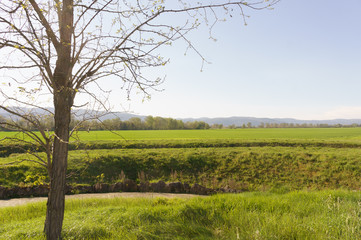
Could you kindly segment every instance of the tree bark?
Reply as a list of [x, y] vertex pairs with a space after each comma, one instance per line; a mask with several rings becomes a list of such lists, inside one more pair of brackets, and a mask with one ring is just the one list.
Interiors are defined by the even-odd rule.
[[62, 8], [59, 14], [60, 45], [54, 40], [54, 45], [58, 56], [53, 76], [52, 86], [53, 90], [54, 102], [55, 137], [53, 147], [52, 163], [49, 169], [50, 183], [50, 188], [48, 197], [46, 218], [44, 228], [47, 240], [56, 240], [61, 239], [61, 235], [65, 206], [66, 177], [68, 154], [69, 130], [71, 115], [71, 108], [73, 104], [73, 100], [75, 95], [72, 86], [72, 69], [71, 46], [71, 42], [73, 30], [73, 0], [64, 0]]
[[50, 189], [48, 197], [46, 218], [44, 230], [48, 240], [54, 240], [61, 239], [61, 233], [64, 216], [66, 183], [66, 176], [68, 153], [69, 129], [71, 110], [72, 102], [71, 92], [67, 89], [63, 89], [55, 94], [54, 98], [55, 116], [54, 114], [55, 122], [55, 134], [56, 136], [54, 140], [52, 162], [50, 176]]

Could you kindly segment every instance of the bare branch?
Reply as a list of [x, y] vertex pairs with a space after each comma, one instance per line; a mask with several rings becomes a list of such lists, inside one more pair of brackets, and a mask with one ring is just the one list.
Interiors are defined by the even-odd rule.
[[29, 0], [29, 1], [33, 7], [39, 17], [39, 18], [46, 30], [47, 34], [51, 40], [52, 43], [56, 50], [59, 51], [60, 44], [53, 30], [43, 14], [42, 11], [39, 7], [35, 0]]

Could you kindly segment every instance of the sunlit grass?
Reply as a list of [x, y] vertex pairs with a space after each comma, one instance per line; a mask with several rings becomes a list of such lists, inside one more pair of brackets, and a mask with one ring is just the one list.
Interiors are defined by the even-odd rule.
[[[198, 130], [138, 130], [116, 131], [111, 132], [109, 131], [81, 131], [76, 135], [83, 141], [103, 141], [126, 140], [138, 140], [183, 139], [245, 139], [249, 140], [256, 139], [300, 139], [333, 140], [346, 140], [361, 141], [361, 128], [271, 128], [267, 129], [258, 128], [254, 129], [220, 129]], [[14, 132], [0, 132], [0, 139], [7, 136], [24, 138], [23, 134]]]
[[[361, 223], [360, 219], [361, 209], [361, 196], [360, 192], [334, 191], [306, 192], [302, 191], [283, 194], [276, 194], [268, 192], [260, 192], [226, 195], [218, 195], [206, 198], [182, 199], [168, 199], [164, 198], [148, 199], [126, 199], [122, 198], [108, 199], [92, 199], [67, 201], [63, 233], [64, 239], [361, 239]], [[42, 226], [45, 216], [45, 203], [38, 203], [25, 206], [0, 209], [0, 239], [42, 239]]]
[[361, 128], [291, 128], [289, 129], [233, 129], [201, 130], [161, 130], [145, 131], [147, 130], [139, 131], [115, 131], [116, 134], [106, 131], [101, 131], [79, 132], [80, 139], [84, 141], [101, 140], [120, 140], [124, 139], [131, 140], [165, 139], [249, 139], [302, 139], [349, 140], [356, 140], [361, 141]]

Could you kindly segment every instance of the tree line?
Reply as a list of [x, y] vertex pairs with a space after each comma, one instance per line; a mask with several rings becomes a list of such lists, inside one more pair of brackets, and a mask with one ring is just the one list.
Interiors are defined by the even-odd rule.
[[[97, 119], [84, 121], [76, 119], [73, 115], [70, 125], [70, 129], [76, 129], [81, 131], [104, 130], [166, 130], [189, 129], [222, 129], [227, 128], [232, 129], [243, 128], [241, 129], [250, 128], [330, 128], [353, 127], [361, 127], [361, 125], [356, 123], [350, 124], [331, 124], [321, 123], [317, 124], [309, 123], [265, 123], [261, 122], [259, 125], [254, 125], [250, 122], [238, 126], [234, 124], [225, 127], [223, 124], [213, 124], [211, 125], [203, 121], [192, 121], [184, 122], [181, 120], [170, 118], [147, 116], [146, 118], [142, 119], [138, 117], [133, 117], [127, 120], [122, 120], [117, 117], [117, 118], [102, 120]], [[33, 131], [38, 130], [28, 122], [22, 119], [7, 119], [1, 116], [0, 117], [0, 131], [16, 131], [20, 130], [11, 126], [19, 126], [23, 129]], [[44, 115], [39, 118], [43, 129], [53, 131], [55, 126], [53, 117], [50, 115]]]
[[[84, 120], [79, 120], [73, 117], [70, 123], [70, 129], [76, 129], [81, 131], [102, 130], [165, 130], [188, 129], [202, 129], [219, 128], [223, 128], [223, 124], [215, 124], [211, 126], [207, 123], [203, 121], [184, 122], [181, 120], [170, 118], [155, 117], [151, 116], [147, 116], [143, 121], [141, 118], [135, 117], [131, 118], [127, 120], [121, 120], [120, 118], [116, 118], [103, 120], [96, 119], [83, 121]], [[27, 122], [22, 119], [13, 120], [15, 119], [6, 119], [0, 116], [0, 131], [12, 131], [19, 130], [19, 128], [34, 131], [38, 129], [34, 126], [28, 122]], [[40, 122], [43, 128], [50, 131], [53, 131], [55, 126], [53, 117], [49, 115], [45, 115], [40, 118]], [[13, 126], [17, 125], [17, 128], [13, 128]]]
[[[141, 118], [135, 117], [131, 118], [127, 120], [123, 121], [120, 118], [108, 119], [101, 121], [98, 120], [86, 121], [80, 124], [79, 125], [79, 130], [141, 130], [165, 130], [188, 129], [210, 129], [211, 127], [209, 124], [203, 121], [183, 122], [184, 121], [171, 118], [165, 118], [159, 117], [147, 116], [143, 121]], [[75, 123], [77, 122], [75, 119]]]

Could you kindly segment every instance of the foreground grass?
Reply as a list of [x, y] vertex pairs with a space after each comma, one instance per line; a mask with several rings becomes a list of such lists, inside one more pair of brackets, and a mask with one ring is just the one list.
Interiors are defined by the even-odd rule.
[[[361, 193], [345, 191], [321, 191], [319, 192], [293, 192], [285, 194], [279, 194], [268, 192], [258, 192], [233, 195], [218, 195], [207, 198], [181, 199], [167, 199], [163, 198], [151, 199], [92, 199], [67, 201], [63, 233], [64, 239], [361, 239]], [[45, 203], [38, 203], [26, 206], [0, 209], [0, 239], [43, 239], [42, 233], [45, 211]]]

